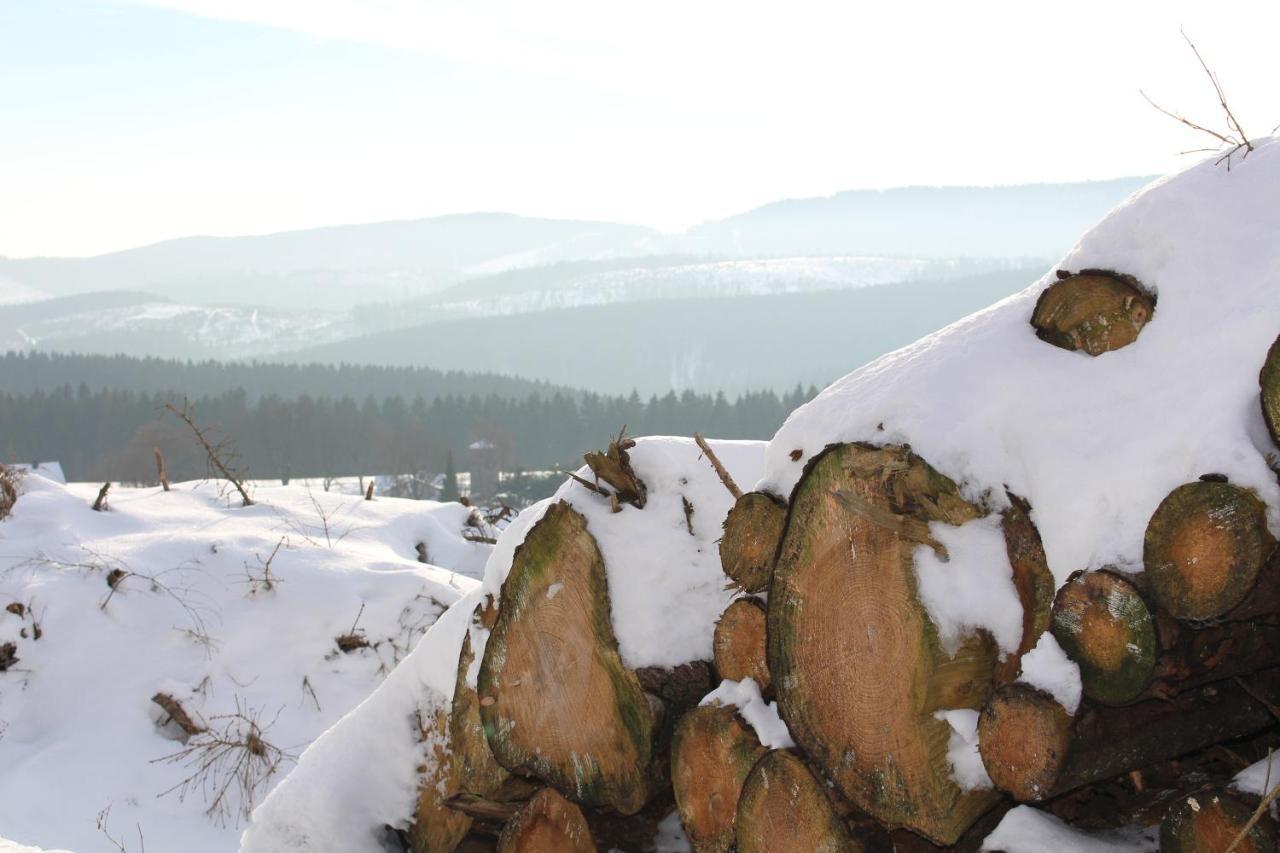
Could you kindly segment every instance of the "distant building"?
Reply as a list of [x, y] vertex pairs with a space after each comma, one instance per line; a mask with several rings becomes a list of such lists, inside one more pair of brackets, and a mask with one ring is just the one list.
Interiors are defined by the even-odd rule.
[[59, 484], [66, 484], [66, 479], [61, 464], [56, 461], [48, 461], [44, 462], [20, 463], [7, 466], [28, 474], [37, 474]]
[[500, 472], [500, 451], [494, 444], [485, 440], [480, 440], [471, 444], [468, 449], [469, 473], [469, 496], [472, 501], [483, 501], [494, 497], [499, 492]]

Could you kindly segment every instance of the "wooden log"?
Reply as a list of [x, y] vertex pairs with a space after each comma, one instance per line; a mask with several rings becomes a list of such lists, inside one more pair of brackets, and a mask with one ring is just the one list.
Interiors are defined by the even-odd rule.
[[609, 595], [602, 556], [581, 515], [564, 501], [551, 505], [515, 553], [512, 567], [502, 589], [501, 605], [479, 669], [480, 717], [495, 760], [509, 771], [537, 777], [584, 804], [608, 806], [625, 815], [639, 811], [650, 797], [657, 722], [653, 701], [621, 659], [611, 624]]
[[1101, 570], [1074, 575], [1057, 593], [1052, 614], [1052, 633], [1067, 655], [1079, 665], [1085, 695], [1099, 702], [1116, 705], [1134, 701], [1146, 691], [1154, 678], [1158, 648], [1154, 618], [1145, 600], [1131, 580], [1116, 572]]
[[[618, 503], [628, 503], [638, 508], [643, 508], [647, 499], [647, 487], [636, 473], [630, 462], [629, 450], [635, 446], [635, 441], [626, 436], [624, 427], [604, 452], [590, 452], [584, 455], [584, 460], [598, 481], [602, 480], [613, 488], [613, 495]], [[573, 478], [582, 482], [579, 477]]]
[[671, 772], [676, 802], [681, 821], [695, 853], [729, 853], [735, 843], [735, 820], [742, 787], [753, 766], [767, 751], [760, 743], [751, 727], [742, 722], [732, 707], [702, 706], [688, 712], [676, 727], [672, 745]]
[[786, 521], [787, 510], [785, 502], [773, 495], [763, 492], [747, 492], [737, 499], [725, 518], [719, 549], [723, 571], [739, 589], [752, 593], [759, 593], [768, 589], [776, 554]]
[[1041, 293], [1032, 314], [1031, 322], [1041, 340], [1064, 349], [1081, 351], [1093, 356], [1122, 348], [1134, 342], [1145, 325], [1153, 316], [1156, 300], [1131, 278], [1104, 271], [1087, 270], [1062, 278]]
[[721, 679], [740, 681], [746, 678], [754, 679], [763, 693], [770, 688], [770, 679], [766, 656], [766, 608], [763, 602], [755, 598], [741, 598], [732, 602], [724, 612], [716, 625], [713, 642], [715, 668]]
[[419, 769], [422, 775], [412, 823], [408, 832], [408, 842], [412, 853], [452, 853], [469, 831], [472, 821], [470, 816], [449, 808], [446, 804], [447, 797], [456, 792], [459, 780], [448, 742], [449, 710], [442, 708], [430, 716], [419, 721], [420, 739], [427, 747], [427, 760]]
[[862, 853], [863, 845], [852, 836], [827, 793], [826, 787], [797, 754], [787, 750], [774, 750], [761, 757], [746, 778], [738, 804], [736, 822], [736, 843], [738, 853], [774, 853], [785, 850], [818, 851], [825, 853]]
[[1273, 442], [1280, 447], [1280, 337], [1278, 337], [1268, 350], [1259, 378], [1261, 407], [1264, 419]]
[[1210, 479], [1180, 485], [1159, 504], [1147, 527], [1144, 542], [1144, 566], [1155, 599], [1163, 609], [1178, 619], [1210, 620], [1222, 617], [1244, 602], [1254, 588], [1264, 565], [1275, 552], [1276, 542], [1267, 528], [1265, 503], [1253, 492], [1228, 483]]
[[1172, 805], [1160, 825], [1161, 853], [1223, 853], [1244, 833], [1234, 849], [1235, 853], [1272, 853], [1280, 849], [1280, 832], [1275, 821], [1268, 815], [1249, 826], [1256, 807], [1235, 794], [1219, 788], [1207, 788], [1179, 797]]
[[596, 848], [586, 821], [580, 809], [553, 789], [543, 788], [521, 807], [503, 830], [498, 842], [498, 853], [595, 853]]
[[988, 774], [996, 786], [1020, 801], [1037, 802], [1150, 765], [1263, 730], [1275, 721], [1263, 700], [1274, 703], [1280, 696], [1280, 670], [1273, 669], [1253, 677], [1247, 685], [1229, 680], [1188, 690], [1169, 700], [1152, 699], [1119, 708], [1086, 702], [1073, 720], [1051, 696], [1020, 683], [1001, 686], [985, 704], [979, 717], [979, 750]]
[[951, 727], [934, 713], [943, 708], [978, 708], [991, 690], [998, 650], [986, 634], [970, 638], [952, 657], [943, 650], [935, 627], [918, 597], [914, 553], [919, 545], [932, 543], [929, 522], [958, 525], [981, 516], [982, 511], [962, 498], [954, 484], [905, 447], [849, 444], [830, 447], [811, 461], [794, 492], [787, 527], [775, 567], [768, 607], [768, 664], [781, 713], [798, 745], [854, 805], [887, 824], [905, 826], [941, 844], [952, 844], [997, 798], [992, 791], [965, 792], [951, 777], [948, 750]]
[[[451, 751], [458, 780], [457, 791], [482, 796], [490, 796], [506, 782], [511, 774], [496, 761], [485, 735], [481, 712], [481, 703], [477, 690], [469, 685], [467, 676], [475, 661], [469, 633], [464, 639], [458, 665], [449, 723]], [[481, 618], [484, 606], [480, 605], [472, 618], [477, 623]]]
[[1012, 571], [1013, 583], [1023, 609], [1022, 639], [1016, 654], [1007, 656], [997, 668], [996, 681], [1006, 683], [1017, 677], [1022, 657], [1034, 647], [1044, 633], [1050, 628], [1053, 602], [1057, 585], [1047, 563], [1047, 559], [1039, 532], [1031, 517], [1031, 507], [1026, 501], [1011, 492], [1006, 492], [1011, 505], [1002, 514], [1002, 527]]

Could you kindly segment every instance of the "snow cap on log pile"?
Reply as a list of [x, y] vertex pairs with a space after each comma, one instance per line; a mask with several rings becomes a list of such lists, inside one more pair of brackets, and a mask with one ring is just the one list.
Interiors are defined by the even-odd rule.
[[[1280, 328], [1280, 210], [1273, 190], [1280, 178], [1280, 143], [1265, 140], [1229, 171], [1210, 160], [1148, 186], [1115, 209], [1038, 282], [1022, 292], [851, 373], [792, 414], [770, 443], [765, 474], [755, 488], [789, 495], [811, 458], [832, 442], [906, 443], [972, 498], [985, 493], [999, 503], [1006, 488], [1028, 500], [1058, 584], [1075, 570], [1108, 566], [1135, 569], [1142, 565], [1143, 532], [1154, 510], [1173, 488], [1209, 472], [1226, 474], [1232, 483], [1255, 490], [1269, 507], [1268, 520], [1275, 532], [1280, 491], [1264, 457], [1274, 450], [1260, 411], [1258, 373]], [[1133, 344], [1094, 357], [1053, 346], [1038, 338], [1029, 320], [1040, 294], [1058, 280], [1058, 271], [1107, 270], [1129, 276], [1158, 297], [1158, 310]]]

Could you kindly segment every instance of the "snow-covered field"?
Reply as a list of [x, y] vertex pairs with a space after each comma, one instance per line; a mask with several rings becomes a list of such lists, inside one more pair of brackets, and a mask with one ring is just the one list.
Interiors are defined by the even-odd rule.
[[[228, 851], [236, 848], [247, 810], [287, 775], [306, 746], [373, 691], [449, 605], [474, 588], [491, 546], [466, 541], [461, 534], [470, 511], [460, 505], [331, 494], [298, 486], [257, 486], [254, 507], [242, 507], [214, 483], [175, 483], [173, 490], [112, 488], [106, 513], [91, 510], [97, 486], [62, 486], [28, 475], [12, 515], [0, 523], [0, 686], [0, 834], [19, 843], [79, 851], [117, 850], [107, 832], [135, 853], [144, 845], [151, 851]], [[172, 697], [203, 732], [188, 735], [152, 697]], [[420, 541], [436, 566], [417, 562]]]

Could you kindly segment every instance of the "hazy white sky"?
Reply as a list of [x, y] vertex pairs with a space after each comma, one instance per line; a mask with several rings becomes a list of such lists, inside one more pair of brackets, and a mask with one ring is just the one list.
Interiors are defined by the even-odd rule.
[[246, 234], [320, 225], [482, 210], [634, 222], [675, 229], [781, 198], [905, 184], [981, 184], [1086, 179], [1166, 171], [1188, 162], [1177, 154], [1200, 141], [1143, 103], [1137, 90], [1217, 125], [1216, 101], [1178, 31], [1184, 26], [1216, 69], [1249, 133], [1265, 136], [1280, 119], [1280, 54], [1274, 46], [1280, 5], [1074, 0], [1070, 3], [776, 2], [439, 2], [411, 0], [0, 0], [0, 255], [91, 254], [188, 234]]

